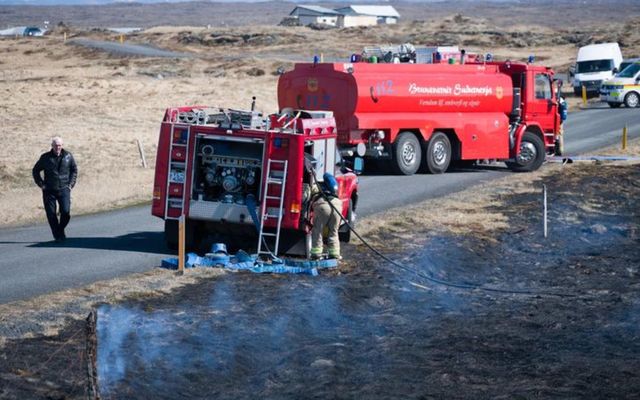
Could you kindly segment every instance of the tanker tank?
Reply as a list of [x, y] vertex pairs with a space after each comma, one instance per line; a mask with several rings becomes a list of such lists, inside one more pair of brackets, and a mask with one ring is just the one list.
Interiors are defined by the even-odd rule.
[[338, 125], [338, 130], [363, 129], [357, 125], [358, 116], [371, 113], [500, 113], [507, 116], [511, 111], [513, 104], [513, 88], [511, 76], [500, 72], [497, 65], [471, 64], [460, 65], [438, 64], [379, 64], [357, 63], [336, 63], [332, 64], [296, 64], [293, 70], [281, 76], [278, 87], [278, 100], [281, 108], [287, 107], [333, 111]]

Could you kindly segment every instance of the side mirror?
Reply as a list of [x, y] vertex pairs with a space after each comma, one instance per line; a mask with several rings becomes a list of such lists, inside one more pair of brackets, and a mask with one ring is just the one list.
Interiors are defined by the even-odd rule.
[[364, 161], [363, 158], [359, 157], [355, 157], [354, 160], [354, 165], [353, 169], [356, 174], [358, 175], [362, 173], [364, 165]]

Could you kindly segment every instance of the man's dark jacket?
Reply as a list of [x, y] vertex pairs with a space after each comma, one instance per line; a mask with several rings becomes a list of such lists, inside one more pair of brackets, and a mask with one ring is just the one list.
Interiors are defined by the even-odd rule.
[[[57, 191], [67, 188], [74, 188], [77, 177], [77, 165], [71, 153], [63, 149], [58, 157], [53, 150], [43, 154], [33, 168], [32, 172], [35, 183], [46, 190]], [[41, 171], [44, 171], [44, 181], [41, 176]]]

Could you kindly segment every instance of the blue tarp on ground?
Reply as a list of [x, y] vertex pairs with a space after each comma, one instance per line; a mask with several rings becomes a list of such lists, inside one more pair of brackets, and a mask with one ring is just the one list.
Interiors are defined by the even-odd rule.
[[[315, 261], [307, 260], [285, 259], [277, 259], [266, 262], [258, 259], [256, 255], [251, 255], [241, 250], [234, 256], [230, 256], [222, 253], [218, 254], [208, 254], [202, 257], [194, 253], [188, 253], [185, 262], [185, 268], [204, 267], [216, 267], [223, 268], [235, 271], [246, 270], [255, 273], [278, 273], [305, 274], [317, 276], [319, 269], [336, 268], [339, 262], [335, 259], [319, 260]], [[178, 258], [167, 258], [162, 260], [161, 267], [169, 269], [178, 269]]]

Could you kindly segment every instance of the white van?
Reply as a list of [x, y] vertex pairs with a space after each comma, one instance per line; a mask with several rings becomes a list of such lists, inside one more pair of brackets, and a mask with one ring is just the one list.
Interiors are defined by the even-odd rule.
[[633, 108], [640, 106], [640, 58], [636, 61], [630, 63], [612, 79], [604, 82], [601, 87], [600, 96], [601, 100], [608, 103], [610, 107], [615, 108], [619, 107], [624, 103], [626, 107]]
[[603, 43], [588, 45], [580, 48], [578, 52], [574, 80], [573, 78], [574, 93], [578, 96], [582, 96], [582, 86], [586, 87], [587, 96], [594, 97], [599, 94], [601, 85], [603, 81], [610, 79], [617, 73], [623, 58], [618, 43]]

